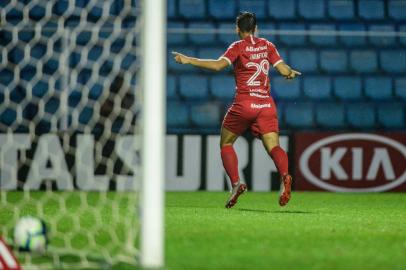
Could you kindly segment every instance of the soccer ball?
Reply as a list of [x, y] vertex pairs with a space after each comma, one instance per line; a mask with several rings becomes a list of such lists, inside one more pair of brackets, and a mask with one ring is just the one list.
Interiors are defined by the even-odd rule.
[[27, 216], [19, 219], [15, 227], [14, 232], [14, 242], [20, 251], [39, 252], [44, 252], [46, 249], [48, 241], [47, 236], [47, 231], [45, 223], [41, 220], [37, 218], [29, 216]]

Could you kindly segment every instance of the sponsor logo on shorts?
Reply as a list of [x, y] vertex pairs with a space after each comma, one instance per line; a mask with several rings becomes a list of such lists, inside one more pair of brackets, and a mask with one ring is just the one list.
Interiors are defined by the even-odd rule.
[[263, 104], [259, 104], [251, 103], [251, 108], [255, 109], [270, 108], [271, 108], [271, 104], [269, 103]]

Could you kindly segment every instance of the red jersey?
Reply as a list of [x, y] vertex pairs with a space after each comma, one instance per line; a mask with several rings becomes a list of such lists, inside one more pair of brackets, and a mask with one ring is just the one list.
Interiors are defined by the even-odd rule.
[[236, 84], [236, 97], [247, 97], [268, 98], [270, 97], [270, 93], [269, 70], [271, 65], [274, 66], [283, 61], [280, 56], [275, 46], [267, 40], [263, 38], [258, 38], [251, 35], [244, 39], [232, 43], [224, 54], [220, 57], [228, 61], [230, 65], [234, 64], [234, 73]]

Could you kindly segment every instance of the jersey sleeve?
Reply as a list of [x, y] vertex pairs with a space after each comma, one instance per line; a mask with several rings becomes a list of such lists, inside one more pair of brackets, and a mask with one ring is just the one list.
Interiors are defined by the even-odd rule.
[[278, 64], [283, 61], [283, 60], [280, 55], [275, 45], [270, 42], [268, 42], [269, 54], [269, 60], [273, 67], [274, 67]]
[[234, 43], [231, 44], [226, 51], [220, 58], [220, 59], [224, 59], [230, 64], [228, 65], [232, 65], [238, 57], [239, 53], [239, 50], [237, 45], [235, 41]]

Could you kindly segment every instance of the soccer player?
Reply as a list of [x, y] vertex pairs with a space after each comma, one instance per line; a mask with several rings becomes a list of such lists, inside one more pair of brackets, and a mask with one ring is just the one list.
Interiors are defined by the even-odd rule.
[[224, 54], [217, 60], [193, 58], [173, 51], [175, 62], [182, 64], [188, 64], [197, 67], [216, 71], [220, 71], [233, 64], [236, 84], [236, 94], [233, 103], [227, 112], [222, 123], [220, 144], [222, 163], [232, 183], [232, 191], [225, 208], [231, 208], [237, 203], [238, 197], [247, 190], [246, 184], [241, 181], [238, 171], [238, 160], [233, 145], [236, 140], [249, 127], [253, 135], [261, 139], [266, 150], [276, 165], [281, 178], [281, 190], [279, 200], [280, 206], [285, 206], [291, 198], [291, 188], [292, 178], [288, 171], [288, 158], [286, 153], [279, 145], [279, 131], [276, 106], [270, 94], [269, 70], [271, 65], [283, 76], [288, 80], [293, 79], [301, 73], [289, 67], [281, 58], [275, 46], [266, 39], [255, 37], [257, 27], [255, 14], [248, 12], [241, 12], [236, 19], [236, 31], [241, 40], [232, 43]]

